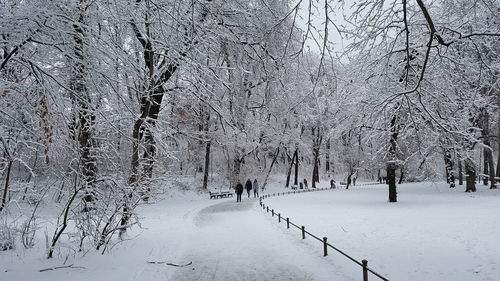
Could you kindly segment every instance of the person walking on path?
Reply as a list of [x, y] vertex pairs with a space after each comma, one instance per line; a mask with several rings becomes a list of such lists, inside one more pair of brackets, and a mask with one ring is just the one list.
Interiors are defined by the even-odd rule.
[[246, 181], [245, 188], [247, 190], [248, 198], [250, 198], [250, 192], [252, 188], [252, 183], [250, 179], [249, 179]]
[[330, 181], [330, 187], [331, 189], [335, 189], [336, 188], [335, 181], [336, 180], [332, 179]]
[[241, 196], [243, 192], [243, 186], [239, 180], [238, 180], [235, 190], [236, 190], [237, 198], [237, 202], [241, 202]]
[[258, 179], [254, 179], [253, 185], [254, 197], [254, 198], [259, 197], [259, 186], [257, 180]]
[[306, 179], [304, 178], [303, 182], [304, 184], [304, 188], [307, 189], [308, 189], [308, 183]]

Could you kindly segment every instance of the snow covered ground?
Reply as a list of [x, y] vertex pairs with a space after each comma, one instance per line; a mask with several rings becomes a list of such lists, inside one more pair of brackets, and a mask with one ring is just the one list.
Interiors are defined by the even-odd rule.
[[[359, 186], [348, 190], [340, 189], [265, 199], [265, 203], [300, 225], [305, 225], [310, 232], [320, 237], [329, 237], [329, 242], [359, 260], [367, 259], [371, 268], [393, 280], [450, 280], [457, 281], [490, 280], [500, 280], [500, 247], [498, 243], [500, 235], [500, 191], [488, 189], [480, 185], [477, 193], [465, 193], [463, 185], [451, 190], [445, 183], [412, 183], [398, 186], [398, 203], [392, 204], [387, 203], [387, 185]], [[311, 250], [321, 254], [321, 244], [311, 239], [305, 239]], [[338, 254], [330, 254], [328, 258], [334, 261], [346, 259]], [[300, 240], [300, 234], [295, 231], [289, 233], [291, 239]], [[346, 267], [346, 271], [358, 272], [359, 268], [354, 269]], [[277, 227], [286, 231], [286, 226], [282, 224]], [[377, 280], [374, 276], [369, 280]]]
[[[243, 203], [236, 203], [234, 198], [209, 200], [207, 195], [188, 192], [175, 192], [162, 201], [140, 207], [141, 228], [135, 226], [129, 233], [130, 240], [117, 244], [105, 256], [92, 250], [85, 254], [63, 251], [51, 261], [44, 258], [45, 244], [40, 240], [33, 249], [0, 252], [0, 280], [30, 281], [89, 280], [169, 280], [173, 281], [196, 280], [361, 280], [361, 270], [343, 257], [330, 251], [329, 256], [323, 258], [321, 245], [312, 239], [300, 240], [300, 232], [290, 230], [260, 209], [257, 199], [243, 198]], [[495, 280], [500, 274], [500, 249], [497, 242], [500, 235], [500, 191], [481, 189], [475, 194], [464, 193], [462, 187], [452, 190], [441, 184], [406, 184], [399, 186], [399, 203], [387, 204], [387, 189], [385, 185], [358, 187], [348, 190], [341, 189], [266, 199], [266, 203], [320, 237], [327, 236], [330, 242], [358, 259], [367, 258], [370, 267], [393, 280]], [[40, 269], [51, 268], [65, 264], [76, 267], [39, 272]], [[287, 191], [275, 183], [270, 186], [268, 192]], [[163, 263], [183, 265], [193, 262], [189, 266], [175, 267]], [[52, 231], [49, 222], [44, 228]], [[372, 275], [369, 280], [377, 280]]]

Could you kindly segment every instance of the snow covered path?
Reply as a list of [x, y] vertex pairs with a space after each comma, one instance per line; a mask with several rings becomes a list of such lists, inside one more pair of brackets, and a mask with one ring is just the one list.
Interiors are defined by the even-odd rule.
[[[0, 252], [0, 280], [33, 281], [82, 281], [91, 280], [122, 281], [200, 281], [204, 280], [231, 281], [265, 281], [270, 280], [277, 281], [292, 280], [296, 281], [359, 280], [356, 276], [342, 276], [337, 265], [338, 260], [321, 258], [321, 248], [316, 251], [299, 239], [298, 233], [289, 231], [277, 224], [273, 218], [261, 212], [257, 199], [243, 198], [243, 202], [237, 204], [235, 198], [210, 200], [206, 197], [180, 193], [159, 202], [142, 206], [137, 210], [141, 220], [141, 227], [134, 226], [129, 233], [130, 240], [115, 244], [110, 251], [103, 255], [90, 248], [83, 256], [72, 248], [62, 247], [54, 259], [45, 259], [45, 243], [37, 243], [33, 249]], [[63, 268], [39, 273], [40, 269], [50, 268], [73, 264], [78, 268]], [[175, 267], [163, 264], [170, 263], [182, 265], [191, 261], [192, 265], [184, 267]], [[39, 231], [38, 241], [43, 241], [43, 232]], [[43, 227], [50, 230], [50, 223]], [[152, 265], [147, 261], [160, 262]], [[47, 214], [47, 221], [53, 217]]]
[[195, 218], [196, 230], [187, 238], [189, 245], [183, 260], [194, 262], [191, 266], [180, 268], [175, 272], [170, 280], [182, 281], [207, 280], [228, 281], [239, 280], [257, 281], [272, 280], [276, 281], [293, 280], [346, 280], [345, 276], [340, 278], [337, 273], [333, 272], [333, 267], [320, 258], [320, 254], [315, 255], [300, 247], [297, 242], [291, 239], [274, 227], [272, 223], [263, 216], [257, 208], [257, 199], [245, 199], [240, 203], [228, 200], [205, 208], [198, 213]]

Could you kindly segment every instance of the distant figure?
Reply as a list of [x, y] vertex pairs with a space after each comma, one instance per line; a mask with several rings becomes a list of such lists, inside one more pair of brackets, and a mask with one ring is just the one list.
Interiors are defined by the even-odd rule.
[[378, 181], [381, 185], [382, 182], [382, 178], [380, 177], [378, 177]]
[[299, 184], [299, 189], [303, 189], [303, 184], [301, 181]]
[[333, 178], [332, 180], [331, 178], [330, 183], [330, 187], [331, 189], [335, 189], [336, 187], [335, 183], [336, 183]]
[[237, 202], [241, 202], [241, 196], [243, 192], [243, 186], [239, 180], [238, 181], [235, 189], [237, 196]]
[[248, 195], [248, 198], [250, 198], [250, 192], [252, 189], [252, 183], [250, 179], [249, 178], [246, 182], [245, 187], [246, 190]]
[[254, 197], [255, 199], [255, 197], [259, 197], [259, 186], [257, 180], [258, 179], [254, 179], [253, 185]]
[[357, 185], [356, 184], [356, 177], [354, 177], [353, 180], [353, 186]]
[[351, 184], [352, 180], [351, 181], [351, 176], [349, 175], [347, 179], [346, 189], [348, 189]]
[[304, 178], [303, 182], [305, 190], [306, 189], [308, 189], [308, 183], [306, 179]]

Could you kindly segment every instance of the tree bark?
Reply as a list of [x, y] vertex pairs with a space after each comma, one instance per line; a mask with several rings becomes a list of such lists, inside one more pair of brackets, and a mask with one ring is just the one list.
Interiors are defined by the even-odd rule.
[[405, 171], [403, 167], [400, 168], [400, 174], [401, 172], [400, 177], [398, 183], [398, 184], [402, 184], [404, 177], [404, 173]]
[[294, 153], [289, 164], [289, 168], [287, 174], [286, 184], [285, 187], [289, 187], [290, 180], [291, 174], [292, 169], [297, 157], [297, 148], [294, 152]]
[[84, 53], [85, 47], [84, 39], [85, 37], [85, 31], [82, 26], [85, 26], [85, 11], [84, 7], [79, 7], [78, 24], [73, 24], [73, 29], [74, 33], [73, 38], [74, 42], [73, 51], [73, 57], [71, 57], [72, 69], [70, 84], [70, 89], [79, 95], [73, 98], [76, 109], [76, 113], [75, 128], [78, 133], [77, 138], [79, 146], [79, 165], [80, 173], [87, 188], [91, 188], [95, 182], [97, 170], [94, 147], [95, 142], [94, 138], [95, 116], [91, 105], [91, 101], [86, 82], [87, 71], [85, 62], [86, 58]]
[[6, 171], [6, 175], [4, 188], [2, 196], [2, 200], [0, 206], [0, 213], [5, 208], [7, 201], [7, 196], [9, 188], [10, 179], [12, 164], [13, 164], [13, 160], [9, 160]]
[[489, 165], [489, 163], [488, 161], [489, 155], [487, 151], [488, 150], [487, 148], [483, 148], [483, 178], [482, 176], [483, 181], [483, 185], [488, 185]]
[[330, 170], [330, 139], [328, 139], [326, 143], [326, 148], [325, 165], [325, 172], [329, 178], [331, 177]]
[[312, 127], [313, 147], [313, 165], [312, 184], [312, 188], [316, 188], [316, 183], [318, 182], [319, 184], [319, 154], [323, 136], [322, 135], [322, 129], [319, 127], [314, 127], [313, 129]]
[[211, 141], [208, 141], [206, 145], [205, 159], [204, 172], [203, 185], [203, 189], [207, 189], [208, 181], [208, 176], [210, 160], [210, 153], [211, 145]]
[[298, 144], [295, 151], [295, 160], [296, 158], [295, 166], [294, 183], [295, 186], [299, 185], [298, 184], [298, 179], [299, 163], [298, 148]]
[[466, 192], [476, 192], [475, 179], [476, 181], [476, 172], [474, 163], [470, 159], [466, 159], [465, 162], [465, 168], [467, 176], [466, 177]]
[[395, 161], [396, 159], [397, 144], [397, 140], [399, 132], [398, 119], [398, 115], [394, 114], [391, 120], [391, 126], [390, 131], [391, 131], [389, 151], [389, 155], [391, 160], [387, 162], [387, 182], [389, 189], [389, 202], [397, 202], [397, 197], [396, 174], [396, 170], [397, 166]]
[[269, 177], [273, 167], [278, 157], [280, 149], [280, 147], [278, 147], [272, 161], [268, 171], [265, 178], [264, 182], [262, 186], [262, 191], [264, 191], [267, 184], [268, 180]]
[[496, 177], [500, 178], [500, 144], [499, 142], [498, 149], [497, 165], [496, 172]]
[[458, 177], [459, 185], [463, 185], [463, 175], [462, 160], [460, 159], [458, 159], [458, 173], [459, 171]]
[[444, 155], [446, 174], [447, 178], [446, 179], [448, 184], [450, 184], [450, 188], [454, 188], [455, 186], [455, 177], [453, 167], [453, 163], [450, 150], [448, 148], [444, 148]]
[[482, 130], [481, 134], [483, 138], [483, 142], [486, 147], [483, 148], [483, 184], [488, 186], [488, 180], [490, 183], [490, 189], [496, 188], [495, 173], [494, 169], [493, 152], [491, 146], [490, 137], [489, 114], [486, 107], [480, 108], [479, 121], [479, 125]]
[[387, 167], [387, 181], [389, 188], [389, 202], [397, 202], [397, 197], [396, 178], [396, 163], [392, 162], [388, 162]]

